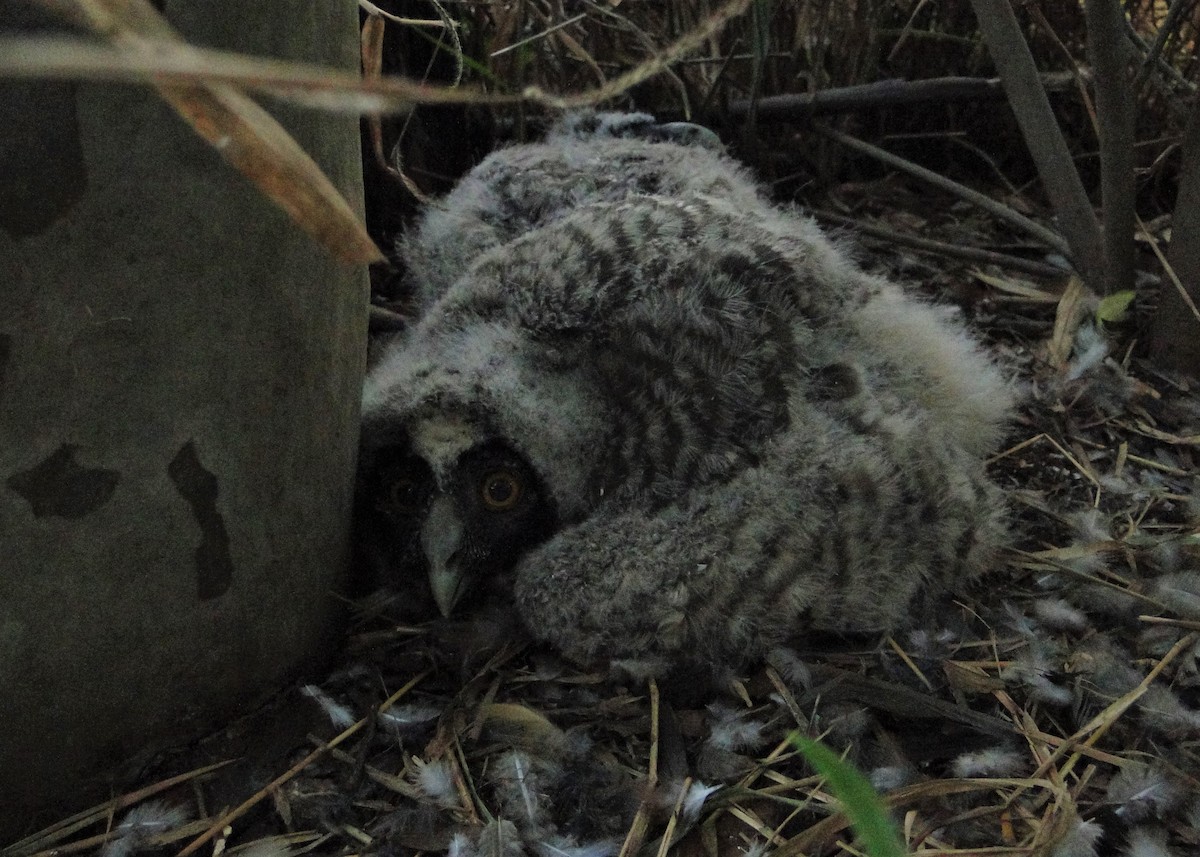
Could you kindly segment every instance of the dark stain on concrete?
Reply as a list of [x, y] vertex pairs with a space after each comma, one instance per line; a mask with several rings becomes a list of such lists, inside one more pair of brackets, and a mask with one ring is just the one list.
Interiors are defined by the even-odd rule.
[[6, 485], [29, 503], [36, 518], [53, 516], [73, 519], [82, 518], [105, 504], [111, 497], [122, 477], [118, 471], [84, 467], [75, 461], [76, 445], [64, 444], [38, 465], [26, 471], [15, 473], [6, 480]]
[[195, 552], [198, 598], [208, 600], [221, 596], [230, 588], [233, 576], [233, 564], [229, 549], [229, 537], [221, 515], [215, 507], [220, 488], [217, 478], [203, 467], [199, 459], [194, 441], [187, 441], [167, 467], [168, 474], [180, 494], [188, 503], [201, 532], [201, 541]]
[[0, 228], [17, 238], [39, 235], [70, 212], [87, 189], [88, 179], [76, 112], [76, 84], [51, 81], [0, 82], [0, 112], [5, 118], [0, 127], [0, 151], [5, 167], [0, 172]]
[[5, 375], [8, 363], [10, 359], [12, 350], [12, 336], [5, 334], [0, 334], [0, 404], [3, 404], [5, 384]]

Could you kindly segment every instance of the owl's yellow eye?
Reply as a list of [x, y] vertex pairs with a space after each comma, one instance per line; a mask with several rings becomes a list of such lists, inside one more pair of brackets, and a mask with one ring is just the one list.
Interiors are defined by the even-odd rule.
[[485, 506], [491, 511], [506, 511], [515, 507], [520, 498], [522, 489], [519, 477], [510, 471], [506, 470], [496, 470], [488, 473], [482, 481], [480, 486], [481, 496]]
[[406, 477], [400, 477], [392, 483], [389, 490], [389, 495], [393, 508], [399, 512], [407, 514], [419, 511], [422, 495], [421, 485], [417, 480]]

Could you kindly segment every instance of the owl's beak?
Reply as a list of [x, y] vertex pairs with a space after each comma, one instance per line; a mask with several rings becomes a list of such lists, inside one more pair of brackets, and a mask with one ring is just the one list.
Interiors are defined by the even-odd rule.
[[429, 568], [429, 581], [433, 596], [442, 615], [447, 618], [466, 590], [467, 577], [459, 562], [459, 554], [464, 532], [462, 522], [450, 497], [439, 497], [434, 502], [422, 527], [420, 540]]

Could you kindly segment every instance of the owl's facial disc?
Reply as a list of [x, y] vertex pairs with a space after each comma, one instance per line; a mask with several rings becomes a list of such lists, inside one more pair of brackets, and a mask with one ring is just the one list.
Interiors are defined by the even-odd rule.
[[388, 564], [387, 570], [398, 582], [428, 580], [428, 594], [445, 617], [470, 596], [486, 597], [507, 585], [507, 575], [525, 551], [550, 536], [556, 525], [555, 506], [528, 460], [502, 440], [492, 438], [460, 451], [456, 444], [444, 444], [432, 461], [408, 443], [374, 450], [369, 460], [367, 489], [376, 499], [372, 505], [376, 514], [372, 531]]

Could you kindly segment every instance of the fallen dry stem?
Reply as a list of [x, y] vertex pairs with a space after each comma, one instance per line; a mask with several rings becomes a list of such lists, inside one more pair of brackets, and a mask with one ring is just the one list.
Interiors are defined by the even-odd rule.
[[[225, 813], [202, 834], [195, 839], [179, 852], [177, 857], [185, 857], [196, 852], [205, 844], [221, 833], [224, 828], [265, 799], [269, 798], [272, 792], [293, 778], [331, 749], [346, 741], [368, 724], [369, 718], [362, 718], [347, 728], [326, 744], [313, 751], [235, 808]], [[383, 713], [429, 675], [429, 670], [415, 676], [376, 708], [377, 713]]]
[[19, 857], [41, 851], [61, 851], [67, 846], [55, 845], [77, 831], [110, 817], [115, 813], [179, 786], [196, 780], [232, 764], [234, 760], [226, 760], [195, 769], [127, 793], [71, 816], [38, 833], [20, 840], [0, 849], [2, 857]]

